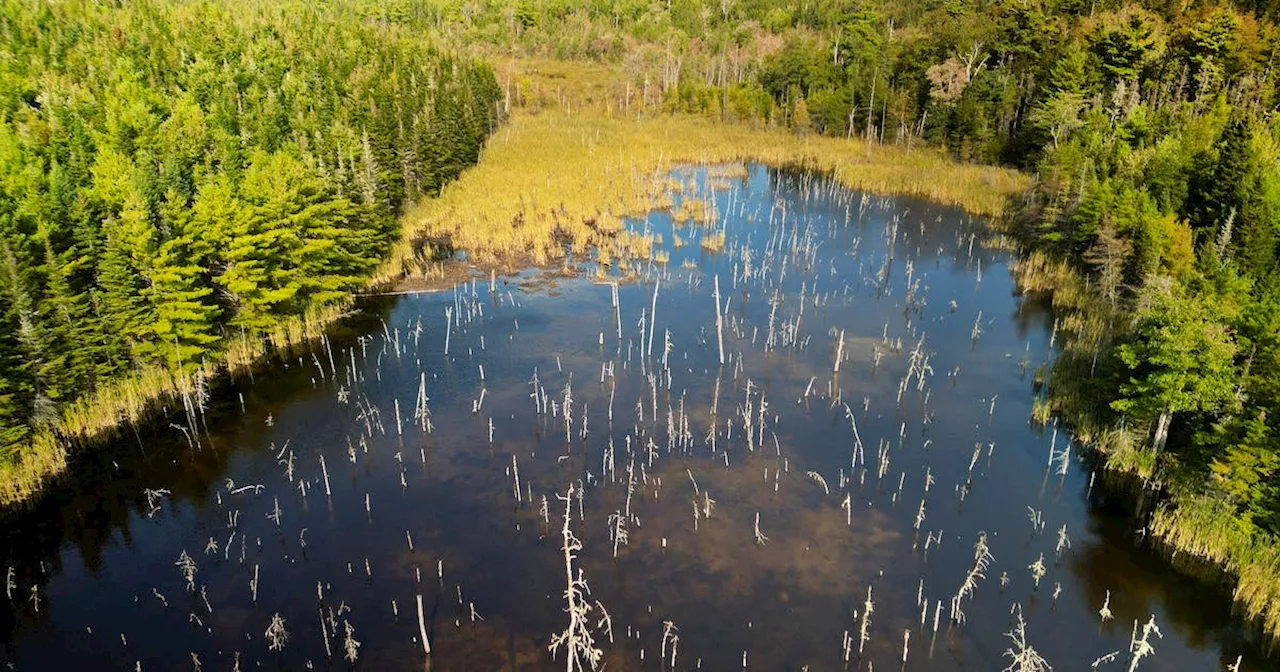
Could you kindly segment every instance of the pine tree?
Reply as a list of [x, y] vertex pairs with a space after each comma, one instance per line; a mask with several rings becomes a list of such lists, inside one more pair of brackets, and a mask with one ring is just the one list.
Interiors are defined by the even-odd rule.
[[1210, 466], [1213, 482], [1234, 501], [1243, 513], [1243, 518], [1250, 526], [1254, 518], [1266, 518], [1273, 515], [1266, 505], [1272, 503], [1277, 495], [1276, 476], [1280, 471], [1280, 458], [1274, 436], [1267, 423], [1266, 410], [1258, 410], [1245, 418], [1234, 422], [1215, 438], [1228, 444], [1225, 451], [1214, 459]]

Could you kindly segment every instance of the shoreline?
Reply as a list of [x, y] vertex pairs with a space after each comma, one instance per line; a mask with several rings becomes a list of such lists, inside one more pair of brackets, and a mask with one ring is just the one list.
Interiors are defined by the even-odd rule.
[[[1179, 490], [1176, 484], [1165, 482], [1144, 437], [1135, 437], [1130, 431], [1106, 427], [1068, 391], [1055, 394], [1054, 379], [1064, 374], [1059, 371], [1044, 383], [1044, 395], [1036, 394], [1032, 420], [1043, 425], [1053, 418], [1062, 419], [1076, 440], [1099, 458], [1100, 466], [1108, 474], [1135, 479], [1134, 486], [1150, 491], [1156, 500], [1144, 515], [1152, 541], [1167, 555], [1184, 554], [1221, 572], [1228, 582], [1234, 607], [1240, 610], [1247, 628], [1257, 628], [1272, 640], [1280, 640], [1280, 542], [1270, 537], [1243, 537], [1236, 528], [1233, 509], [1207, 494]], [[1011, 269], [1021, 290], [1045, 295], [1053, 312], [1061, 319], [1066, 340], [1055, 362], [1074, 356], [1073, 349], [1105, 337], [1108, 321], [1117, 317], [1086, 284], [1079, 272], [1061, 259], [1037, 250], [1021, 252]]]

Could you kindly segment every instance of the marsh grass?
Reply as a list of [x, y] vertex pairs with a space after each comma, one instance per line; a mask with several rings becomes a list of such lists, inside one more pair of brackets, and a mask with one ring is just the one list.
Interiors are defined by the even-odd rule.
[[1151, 530], [1172, 549], [1209, 561], [1235, 575], [1236, 583], [1233, 594], [1239, 608], [1245, 617], [1256, 622], [1272, 636], [1280, 636], [1280, 546], [1273, 537], [1253, 534], [1238, 522], [1234, 507], [1210, 495], [1177, 497], [1176, 503], [1166, 503], [1159, 507], [1152, 519]]
[[1004, 169], [956, 163], [937, 152], [874, 145], [843, 139], [794, 134], [784, 130], [715, 122], [691, 116], [669, 116], [629, 120], [590, 109], [581, 112], [518, 110], [492, 138], [479, 163], [445, 189], [439, 198], [423, 202], [404, 217], [401, 241], [378, 276], [388, 282], [404, 274], [420, 274], [429, 266], [422, 241], [446, 241], [478, 263], [547, 263], [600, 248], [611, 258], [647, 250], [632, 238], [620, 247], [625, 218], [672, 207], [676, 222], [709, 222], [715, 216], [705, 198], [682, 197], [677, 207], [668, 189], [670, 171], [681, 165], [725, 165], [714, 182], [742, 179], [744, 162], [821, 171], [832, 175], [845, 187], [879, 193], [910, 195], [964, 208], [977, 215], [1000, 217], [1011, 197], [1029, 185], [1027, 176]]

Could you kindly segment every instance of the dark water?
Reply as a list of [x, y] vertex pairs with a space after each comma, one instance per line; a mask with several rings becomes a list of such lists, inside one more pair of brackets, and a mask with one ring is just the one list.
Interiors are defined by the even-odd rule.
[[[618, 313], [608, 283], [544, 272], [374, 303], [317, 352], [287, 359], [217, 395], [192, 448], [177, 428], [156, 429], [79, 459], [71, 477], [36, 509], [4, 523], [0, 567], [13, 581], [0, 603], [0, 661], [10, 669], [341, 669], [349, 625], [361, 670], [424, 669], [415, 600], [421, 594], [435, 670], [495, 670], [564, 668], [564, 650], [553, 660], [547, 645], [567, 624], [561, 530], [569, 488], [572, 532], [582, 545], [575, 562], [590, 588], [590, 623], [607, 669], [672, 669], [671, 623], [678, 669], [802, 669], [1002, 669], [1016, 604], [1026, 617], [1026, 641], [1058, 670], [1082, 669], [1116, 651], [1099, 669], [1129, 669], [1131, 632], [1153, 616], [1162, 634], [1139, 670], [1221, 670], [1243, 655], [1241, 670], [1275, 669], [1247, 632], [1234, 624], [1224, 586], [1186, 578], [1142, 542], [1130, 497], [1111, 494], [1063, 433], [1030, 425], [1035, 370], [1051, 360], [1052, 316], [1018, 293], [1008, 271], [1009, 254], [982, 246], [983, 228], [958, 211], [908, 199], [881, 199], [835, 189], [825, 180], [753, 168], [745, 179], [681, 173], [688, 190], [715, 198], [728, 244], [716, 254], [699, 246], [708, 229], [658, 213], [636, 226], [661, 236], [667, 264], [644, 264], [618, 287]], [[992, 558], [954, 624], [951, 608], [984, 532]], [[712, 286], [718, 276], [724, 301], [724, 366], [719, 365]], [[265, 633], [277, 613], [289, 635], [280, 650], [271, 650]], [[432, 430], [424, 432], [414, 410], [424, 381]], [[614, 558], [614, 514], [625, 520], [628, 537]], [[874, 605], [861, 655], [858, 650], [868, 588]], [[196, 565], [191, 589], [178, 562], [184, 551]], [[612, 619], [612, 639], [598, 628], [599, 601]], [[655, 280], [659, 282], [654, 332], [648, 332]], [[832, 374], [841, 331], [845, 336], [839, 374]], [[1098, 617], [1109, 590], [1112, 621]], [[1038, 587], [1029, 567], [1044, 558]], [[1062, 526], [1071, 545], [1057, 549]]]

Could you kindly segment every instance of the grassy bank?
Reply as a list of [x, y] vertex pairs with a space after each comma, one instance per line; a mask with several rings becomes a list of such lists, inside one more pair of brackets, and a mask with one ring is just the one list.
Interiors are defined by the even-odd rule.
[[180, 403], [185, 395], [199, 405], [210, 384], [221, 376], [245, 372], [270, 353], [287, 352], [320, 339], [331, 325], [343, 316], [350, 305], [350, 300], [315, 308], [305, 315], [280, 322], [266, 334], [237, 339], [228, 348], [222, 359], [204, 362], [198, 370], [181, 371], [158, 365], [145, 366], [131, 376], [99, 386], [93, 393], [77, 399], [64, 407], [56, 421], [33, 436], [30, 448], [21, 452], [14, 462], [0, 462], [0, 508], [28, 501], [66, 469], [69, 448], [99, 443], [115, 437], [126, 426], [146, 423], [169, 406]]

